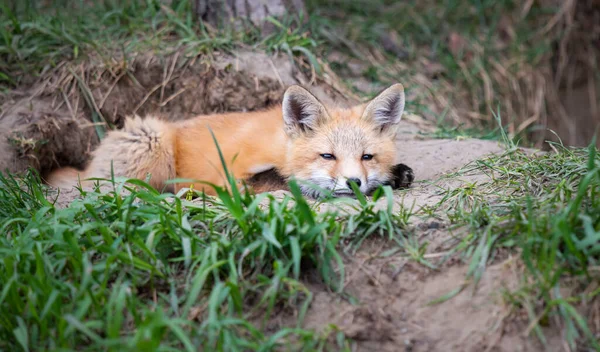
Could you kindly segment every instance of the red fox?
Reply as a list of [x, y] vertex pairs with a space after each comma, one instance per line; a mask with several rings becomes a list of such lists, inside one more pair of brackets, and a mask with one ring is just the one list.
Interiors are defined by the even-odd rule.
[[[403, 113], [405, 102], [404, 87], [400, 84], [395, 84], [385, 90], [368, 103], [347, 109], [327, 108], [313, 95], [299, 86], [291, 86], [285, 91], [282, 105], [264, 111], [200, 116], [185, 121], [167, 122], [150, 116], [143, 119], [136, 116], [127, 120], [123, 129], [109, 132], [96, 150], [90, 163], [84, 171], [67, 168], [56, 170], [45, 180], [49, 185], [57, 187], [72, 187], [87, 178], [111, 178], [111, 165], [115, 176], [143, 179], [150, 175], [149, 184], [158, 189], [165, 189], [165, 181], [176, 178], [199, 180], [193, 185], [196, 190], [203, 190], [208, 194], [214, 194], [214, 190], [205, 183], [226, 187], [227, 182], [219, 155], [211, 133], [215, 136], [229, 171], [236, 177], [244, 179], [273, 168], [286, 179], [295, 178], [305, 195], [317, 198], [326, 192], [335, 196], [353, 196], [351, 181], [356, 184], [362, 193], [368, 194], [383, 184], [411, 184], [413, 177], [411, 169], [402, 164], [395, 166], [396, 150], [395, 139], [397, 127]], [[178, 183], [170, 190], [176, 192], [185, 187], [190, 187], [191, 183]]]

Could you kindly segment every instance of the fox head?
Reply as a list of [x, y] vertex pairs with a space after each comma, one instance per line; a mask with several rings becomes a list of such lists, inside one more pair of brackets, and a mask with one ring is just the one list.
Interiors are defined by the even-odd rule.
[[351, 187], [353, 181], [363, 193], [368, 194], [379, 186], [390, 182], [396, 155], [396, 147], [395, 140], [397, 128], [404, 110], [405, 100], [404, 90], [402, 84], [395, 84], [385, 90], [367, 104], [360, 105], [349, 109], [328, 109], [315, 97], [306, 90], [298, 86], [290, 86], [284, 94], [282, 106], [284, 129], [288, 137], [288, 161], [283, 173], [295, 178], [306, 195], [318, 197], [324, 193], [310, 184], [330, 192], [335, 196], [350, 196], [354, 194]]

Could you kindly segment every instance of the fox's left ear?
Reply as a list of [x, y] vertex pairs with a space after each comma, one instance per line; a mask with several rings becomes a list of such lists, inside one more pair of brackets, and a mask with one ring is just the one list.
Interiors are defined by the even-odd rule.
[[405, 102], [404, 86], [398, 83], [393, 85], [382, 92], [367, 105], [363, 114], [363, 118], [368, 119], [381, 127], [381, 131], [394, 131], [401, 119], [404, 110]]

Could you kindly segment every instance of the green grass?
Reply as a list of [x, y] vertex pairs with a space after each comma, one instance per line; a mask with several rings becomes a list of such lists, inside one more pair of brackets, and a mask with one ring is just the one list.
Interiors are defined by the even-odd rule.
[[[409, 110], [434, 118], [438, 116], [430, 110], [436, 95], [443, 95], [448, 104], [441, 104], [440, 109], [452, 108], [455, 119], [472, 123], [479, 129], [494, 131], [496, 124], [489, 113], [500, 104], [506, 124], [513, 123], [517, 126], [529, 113], [523, 102], [532, 99], [525, 91], [515, 90], [514, 84], [521, 84], [521, 89], [537, 90], [537, 86], [519, 78], [525, 76], [537, 66], [541, 65], [551, 52], [553, 43], [560, 38], [556, 35], [539, 35], [541, 30], [559, 9], [545, 7], [536, 1], [523, 18], [519, 15], [524, 3], [511, 0], [496, 1], [490, 0], [403, 1], [381, 0], [306, 0], [311, 14], [311, 31], [314, 38], [328, 44], [323, 46], [323, 57], [332, 52], [344, 52], [367, 67], [363, 75], [368, 81], [377, 82], [383, 86], [400, 81], [409, 89], [426, 90], [410, 97]], [[535, 132], [539, 125], [534, 123], [520, 133], [526, 134]], [[343, 75], [346, 71], [342, 62], [331, 66]], [[394, 47], [386, 46], [384, 37], [393, 37]], [[434, 64], [441, 68], [437, 74], [427, 73]], [[479, 118], [468, 117], [466, 112], [478, 114]], [[460, 45], [455, 45], [451, 38], [459, 38]]]
[[[219, 199], [203, 197], [193, 202], [159, 193], [140, 180], [113, 180], [113, 191], [82, 191], [82, 198], [64, 209], [58, 209], [47, 198], [47, 189], [40, 185], [40, 179], [32, 172], [24, 178], [0, 177], [0, 222], [3, 235], [0, 241], [0, 350], [61, 350], [82, 347], [92, 350], [194, 350], [211, 348], [221, 350], [270, 350], [284, 346], [299, 350], [349, 349], [349, 343], [334, 325], [323, 333], [300, 329], [302, 320], [313, 295], [300, 281], [304, 270], [316, 270], [332, 289], [339, 290], [344, 278], [344, 267], [339, 250], [341, 241], [350, 250], [357, 248], [366, 237], [381, 234], [399, 241], [406, 216], [392, 215], [388, 209], [375, 211], [373, 202], [362, 198], [354, 206], [359, 212], [333, 211], [318, 214], [306, 203], [297, 186], [291, 185], [294, 196], [278, 201], [269, 195], [255, 196], [241, 194], [235, 186], [231, 194], [219, 188]], [[296, 312], [298, 319], [296, 327], [283, 327], [267, 334], [264, 325], [273, 312], [286, 309]], [[265, 200], [271, 200], [263, 207], [258, 204]], [[123, 188], [131, 193], [123, 196]]]
[[[94, 350], [270, 350], [285, 347], [304, 350], [351, 349], [352, 344], [334, 325], [322, 332], [302, 329], [302, 321], [313, 296], [301, 279], [305, 270], [316, 271], [331, 289], [339, 291], [345, 275], [342, 255], [354, 253], [371, 236], [383, 236], [397, 246], [386, 253], [401, 253], [432, 269], [444, 264], [425, 260], [427, 244], [416, 239], [407, 228], [413, 210], [392, 211], [391, 202], [385, 210], [375, 211], [375, 200], [358, 197], [355, 213], [340, 209], [323, 213], [315, 211], [291, 184], [294, 194], [279, 201], [268, 195], [254, 196], [221, 190], [217, 198], [200, 198], [193, 202], [157, 192], [141, 181], [113, 180], [113, 192], [89, 191], [64, 210], [54, 207], [35, 172], [23, 178], [0, 175], [0, 350], [67, 350], [76, 347]], [[193, 21], [188, 0], [174, 1], [163, 7], [156, 1], [103, 1], [89, 8], [72, 1], [58, 1], [48, 8], [40, 8], [36, 1], [3, 3], [0, 9], [0, 84], [7, 88], [21, 85], [64, 61], [77, 60], [91, 53], [106, 58], [149, 50], [164, 54], [183, 47], [186, 54], [211, 53], [248, 45], [302, 57], [319, 72], [319, 54], [342, 49], [362, 60], [368, 60], [361, 45], [383, 51], [379, 37], [385, 31], [396, 31], [411, 63], [422, 55], [443, 65], [445, 79], [470, 88], [481, 113], [490, 113], [484, 98], [484, 74], [494, 70], [495, 61], [510, 53], [534, 66], [548, 50], [548, 40], [535, 41], [529, 20], [554, 9], [533, 8], [525, 20], [516, 24], [516, 40], [501, 48], [497, 46], [501, 15], [514, 10], [514, 1], [447, 1], [435, 8], [422, 1], [307, 1], [312, 16], [306, 24], [293, 18], [271, 21], [277, 30], [265, 37], [255, 28], [217, 30]], [[468, 276], [477, 283], [489, 264], [502, 260], [506, 252], [518, 257], [526, 266], [521, 288], [505, 294], [508, 302], [529, 314], [532, 332], [544, 342], [543, 327], [558, 321], [571, 348], [584, 343], [591, 349], [600, 349], [584, 310], [599, 297], [600, 225], [600, 158], [596, 149], [570, 149], [553, 143], [554, 151], [540, 156], [529, 155], [515, 146], [515, 136], [510, 141], [495, 119], [489, 126], [464, 128], [442, 124], [433, 136], [444, 138], [474, 137], [508, 141], [506, 153], [473, 162], [448, 178], [484, 172], [489, 180], [440, 191], [445, 197], [434, 207], [417, 211], [421, 215], [450, 220], [459, 241], [450, 256], [461, 255], [469, 266]], [[371, 81], [402, 82], [416, 72], [391, 69], [396, 58], [388, 52], [384, 63], [372, 62], [362, 74]], [[468, 71], [459, 67], [466, 52], [457, 56], [443, 37], [450, 30], [481, 47]], [[283, 310], [297, 314], [296, 325], [267, 332], [266, 321]], [[428, 108], [417, 100], [410, 103], [417, 112]], [[434, 303], [449, 299], [460, 291], [454, 291]], [[502, 90], [498, 82], [492, 81], [492, 88]]]
[[[379, 236], [397, 245], [385, 253], [399, 253], [434, 270], [443, 267], [444, 260], [433, 263], [425, 259], [427, 243], [417, 239], [408, 225], [414, 209], [403, 208], [394, 213], [390, 188], [382, 188], [373, 199], [337, 200], [342, 206], [320, 213], [301, 196], [294, 182], [290, 184], [292, 195], [278, 200], [267, 194], [254, 196], [232, 186], [231, 192], [218, 188], [218, 198], [200, 196], [194, 201], [159, 193], [141, 180], [111, 179], [112, 191], [81, 191], [83, 196], [64, 209], [57, 209], [34, 171], [22, 178], [0, 176], [0, 224], [3, 236], [0, 240], [0, 349], [13, 350], [73, 349], [77, 346], [92, 350], [193, 350], [210, 348], [222, 350], [271, 350], [282, 348], [297, 350], [350, 350], [353, 343], [334, 325], [320, 332], [301, 328], [313, 294], [303, 283], [303, 272], [314, 270], [333, 291], [341, 293], [345, 276], [343, 256], [354, 254], [368, 237]], [[598, 298], [600, 250], [600, 156], [596, 148], [570, 149], [554, 144], [555, 152], [533, 156], [511, 144], [505, 153], [476, 161], [447, 178], [485, 173], [490, 179], [444, 190], [440, 201], [434, 208], [415, 212], [420, 215], [448, 218], [459, 241], [448, 257], [462, 256], [469, 268], [467, 278], [477, 283], [490, 263], [501, 261], [510, 252], [525, 264], [525, 275], [518, 290], [505, 292], [506, 302], [530, 315], [531, 329], [544, 344], [543, 326], [559, 321], [568, 345], [600, 349], [584, 308]], [[296, 325], [266, 329], [270, 316], [295, 312]], [[430, 303], [435, 305], [453, 298], [463, 287]], [[376, 210], [375, 204], [385, 194], [389, 203], [381, 210]]]
[[[437, 120], [436, 127], [432, 132], [419, 132], [419, 134], [427, 137], [441, 139], [451, 139], [460, 140], [474, 138], [484, 140], [497, 141], [508, 145], [513, 148], [517, 145], [527, 144], [527, 136], [522, 133], [510, 136], [507, 132], [508, 126], [503, 126], [500, 111], [500, 107], [498, 107], [497, 112], [492, 114], [496, 124], [494, 128], [489, 127], [475, 126], [466, 127], [462, 124], [456, 125], [452, 125], [452, 123], [445, 121], [445, 116], [443, 115]], [[525, 147], [531, 147], [527, 145]]]
[[541, 328], [551, 321], [558, 322], [564, 330], [564, 337], [571, 348], [584, 341], [594, 350], [600, 349], [597, 332], [592, 331], [585, 318], [585, 306], [600, 298], [597, 287], [600, 280], [597, 269], [600, 262], [600, 157], [595, 147], [573, 149], [554, 144], [554, 151], [541, 155], [532, 155], [513, 145], [505, 153], [473, 162], [447, 178], [452, 178], [484, 173], [488, 179], [474, 183], [468, 183], [461, 187], [442, 190], [443, 197], [430, 213], [444, 212], [452, 223], [456, 234], [465, 234], [453, 252], [462, 254], [469, 265], [468, 276], [477, 282], [484, 273], [488, 264], [500, 260], [508, 253], [517, 254], [526, 267], [521, 289], [508, 293], [509, 301], [517, 308], [526, 309], [532, 322], [531, 328], [542, 342], [547, 342]]
[[216, 51], [231, 51], [235, 48], [250, 45], [271, 51], [279, 51], [303, 57], [318, 70], [319, 66], [314, 53], [316, 42], [309, 37], [303, 26], [297, 26], [301, 18], [290, 18], [282, 22], [269, 18], [276, 28], [269, 36], [263, 36], [258, 28], [246, 25], [235, 30], [231, 28], [213, 28], [194, 19], [191, 8], [191, 2], [187, 0], [173, 0], [168, 6], [152, 0], [148, 1], [139, 0], [119, 1], [113, 0], [92, 2], [88, 4], [67, 0], [57, 1], [43, 8], [36, 0], [26, 1], [0, 5], [0, 82], [5, 86], [17, 86], [22, 83], [30, 83], [33, 78], [65, 61], [72, 61], [93, 53], [99, 56], [106, 62], [115, 57], [122, 61], [139, 52], [153, 51], [159, 54], [168, 54], [176, 50], [183, 49], [186, 55], [211, 54]]
[[421, 135], [433, 138], [444, 139], [454, 139], [458, 140], [472, 138], [487, 140], [494, 140], [498, 141], [502, 139], [498, 129], [493, 130], [489, 129], [474, 127], [463, 127], [462, 125], [454, 126], [443, 124], [439, 124], [433, 132], [422, 132]]
[[[66, 61], [74, 61], [93, 54], [108, 62], [115, 59], [120, 62], [139, 52], [153, 51], [160, 56], [181, 49], [186, 55], [211, 54], [216, 51], [226, 52], [249, 46], [301, 58], [317, 75], [322, 72], [320, 61], [326, 61], [331, 51], [343, 51], [360, 60], [365, 66], [363, 76], [369, 81], [386, 85], [400, 81], [406, 85], [409, 92], [421, 83], [411, 81], [413, 77], [425, 70], [420, 61], [423, 57], [442, 66], [441, 80], [458, 89], [447, 91], [434, 79], [427, 95], [444, 94], [452, 106], [454, 99], [465, 100], [470, 109], [488, 117], [492, 107], [505, 105], [509, 92], [505, 82], [498, 79], [497, 67], [502, 66], [512, 75], [526, 70], [525, 64], [535, 66], [548, 52], [552, 38], [540, 39], [534, 35], [541, 25], [537, 19], [552, 14], [554, 10], [534, 5], [524, 20], [514, 24], [515, 39], [501, 45], [502, 16], [515, 12], [516, 4], [512, 1], [445, 1], [443, 6], [434, 6], [428, 1], [393, 2], [385, 0], [369, 1], [359, 0], [326, 2], [318, 0], [306, 1], [310, 16], [307, 21], [295, 14], [283, 19], [267, 19], [275, 30], [265, 33], [249, 24], [236, 28], [215, 28], [193, 19], [190, 0], [174, 0], [168, 6], [152, 0], [102, 1], [85, 4], [70, 0], [57, 1], [44, 8], [35, 0], [2, 4], [0, 15], [0, 84], [4, 87], [13, 87], [29, 83], [37, 76]], [[381, 35], [395, 33], [399, 37], [397, 44], [408, 56], [400, 60], [408, 65], [407, 69], [397, 69], [398, 56], [383, 47]], [[409, 110], [421, 114], [430, 115], [431, 98], [421, 92], [411, 98]], [[446, 37], [450, 32], [459, 34], [468, 44], [467, 52], [455, 53]], [[503, 123], [517, 123], [525, 111], [502, 111], [507, 120]], [[494, 131], [495, 122], [491, 119], [477, 122], [477, 130]], [[369, 56], [370, 49], [384, 54], [385, 60], [375, 60]], [[343, 75], [342, 63], [333, 62], [331, 66]], [[491, 84], [491, 101], [486, 90], [486, 76]], [[521, 133], [535, 130], [538, 126], [534, 124]], [[503, 63], [507, 57], [512, 59], [510, 66]], [[467, 63], [465, 55], [473, 56]]]
[[[406, 242], [402, 232], [410, 216], [408, 209], [394, 215], [390, 188], [381, 188], [370, 201], [359, 194], [356, 200], [337, 200], [345, 206], [326, 212], [316, 212], [302, 196], [296, 183], [290, 182], [291, 195], [277, 201], [272, 195], [243, 193], [225, 167], [232, 191], [216, 187], [218, 198], [201, 195], [195, 201], [160, 193], [140, 180], [110, 179], [110, 191], [80, 189], [81, 197], [62, 210], [54, 206], [52, 196], [34, 171], [21, 178], [0, 174], [0, 223], [3, 236], [0, 240], [0, 350], [67, 350], [85, 348], [91, 350], [196, 350], [200, 349], [269, 351], [284, 347], [295, 350], [350, 350], [350, 343], [334, 325], [318, 332], [300, 328], [313, 295], [302, 282], [302, 272], [317, 271], [324, 283], [336, 292], [340, 292], [345, 278], [341, 251], [355, 252], [368, 236], [381, 236], [396, 241], [400, 247]], [[266, 324], [273, 312], [297, 316], [297, 324], [266, 332]], [[383, 195], [388, 196], [387, 208], [375, 211], [375, 203]]]
[[[417, 59], [424, 52], [419, 48], [427, 48], [430, 59], [438, 60], [445, 67], [453, 82], [459, 82], [467, 79], [464, 74], [469, 74], [476, 78], [479, 70], [486, 69], [493, 59], [498, 59], [504, 52], [513, 51], [514, 55], [524, 55], [534, 65], [548, 50], [549, 41], [535, 36], [534, 26], [541, 26], [535, 21], [540, 16], [554, 13], [557, 8], [544, 8], [534, 4], [526, 18], [515, 26], [517, 42], [510, 43], [507, 48], [497, 46], [502, 17], [507, 15], [518, 8], [519, 3], [511, 0], [498, 1], [486, 0], [446, 0], [441, 7], [439, 2], [414, 0], [399, 2], [388, 0], [371, 1], [367, 0], [338, 0], [334, 1], [308, 0], [307, 3], [314, 19], [314, 35], [331, 40], [331, 49], [339, 49], [345, 47], [353, 53], [360, 55], [359, 51], [352, 51], [362, 44], [368, 44], [387, 53], [390, 59], [398, 59], [383, 47], [381, 39], [382, 34], [396, 31], [399, 35], [399, 43], [405, 50], [409, 60]], [[479, 57], [482, 61], [468, 73], [460, 70], [459, 63], [463, 57], [454, 55], [450, 43], [445, 39], [450, 31], [459, 34], [469, 43], [481, 46], [482, 53], [490, 57], [489, 61]], [[473, 84], [474, 90], [483, 87], [483, 82], [478, 80], [478, 84]], [[337, 33], [337, 41], [330, 35], [331, 31]], [[343, 26], [341, 21], [347, 21], [353, 26]]]

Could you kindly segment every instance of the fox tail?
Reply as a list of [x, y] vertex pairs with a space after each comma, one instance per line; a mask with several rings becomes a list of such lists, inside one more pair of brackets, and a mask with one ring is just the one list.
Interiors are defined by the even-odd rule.
[[92, 182], [84, 179], [95, 178], [109, 179], [112, 171], [115, 177], [135, 178], [144, 180], [149, 176], [149, 184], [158, 189], [163, 189], [166, 181], [175, 177], [175, 159], [174, 155], [175, 133], [173, 127], [166, 122], [154, 117], [148, 117], [143, 119], [138, 116], [126, 119], [124, 129], [109, 132], [99, 146], [93, 153], [91, 161], [85, 170], [80, 171], [70, 167], [61, 168], [52, 172], [45, 180], [48, 185], [59, 188], [74, 187], [81, 182], [82, 187]]

